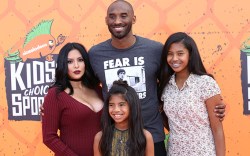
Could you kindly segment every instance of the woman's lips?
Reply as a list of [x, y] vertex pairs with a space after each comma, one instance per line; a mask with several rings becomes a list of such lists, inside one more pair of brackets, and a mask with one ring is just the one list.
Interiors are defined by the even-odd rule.
[[80, 74], [81, 71], [79, 70], [72, 72], [75, 74]]

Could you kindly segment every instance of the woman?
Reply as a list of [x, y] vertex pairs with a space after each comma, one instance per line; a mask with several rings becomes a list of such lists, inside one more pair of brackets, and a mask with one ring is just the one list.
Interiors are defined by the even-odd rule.
[[[44, 107], [42, 119], [43, 142], [47, 146], [57, 155], [77, 156], [93, 156], [93, 142], [95, 134], [100, 130], [100, 121], [103, 104], [101, 92], [98, 79], [94, 75], [88, 59], [88, 54], [84, 46], [78, 43], [67, 43], [60, 51], [58, 57], [55, 77], [55, 81], [49, 90], [45, 98], [43, 106]], [[58, 135], [58, 130], [60, 130], [60, 135]]]

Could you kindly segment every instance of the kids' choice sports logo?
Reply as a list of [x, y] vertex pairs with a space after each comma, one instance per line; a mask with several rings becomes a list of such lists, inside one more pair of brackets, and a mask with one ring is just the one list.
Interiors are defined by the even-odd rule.
[[55, 38], [51, 33], [51, 27], [54, 20], [47, 20], [41, 22], [32, 28], [26, 35], [25, 40], [21, 40], [11, 48], [5, 52], [5, 63], [4, 61], [6, 79], [5, 80], [6, 91], [8, 107], [8, 120], [40, 120], [39, 109], [40, 105], [44, 102], [44, 97], [47, 93], [50, 84], [54, 78], [55, 72], [57, 54], [53, 54], [54, 50], [65, 41], [66, 37], [61, 34]]
[[241, 47], [241, 56], [240, 54], [241, 62], [241, 69], [242, 67], [241, 74], [242, 85], [243, 101], [244, 109], [243, 114], [248, 115], [246, 114], [250, 114], [250, 38], [249, 38], [245, 41], [244, 41]]

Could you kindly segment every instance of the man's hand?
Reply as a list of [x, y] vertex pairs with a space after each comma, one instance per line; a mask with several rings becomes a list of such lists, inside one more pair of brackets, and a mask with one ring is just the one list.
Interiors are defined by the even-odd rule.
[[221, 121], [223, 121], [225, 116], [225, 110], [226, 106], [223, 102], [219, 104], [215, 106], [215, 107], [214, 111], [216, 115], [219, 119]]

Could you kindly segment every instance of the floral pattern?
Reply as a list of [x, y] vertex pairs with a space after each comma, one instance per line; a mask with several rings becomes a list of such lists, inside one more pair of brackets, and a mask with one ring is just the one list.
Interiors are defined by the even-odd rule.
[[181, 89], [178, 88], [175, 82], [175, 75], [172, 76], [168, 84], [164, 89], [163, 95], [161, 97], [164, 102], [164, 111], [168, 117], [170, 129], [170, 135], [167, 150], [167, 155], [170, 156], [216, 156], [214, 141], [212, 131], [211, 131], [209, 119], [205, 103], [207, 99], [220, 93], [220, 89], [218, 85], [215, 80], [211, 77], [206, 75], [199, 76], [191, 73]]

